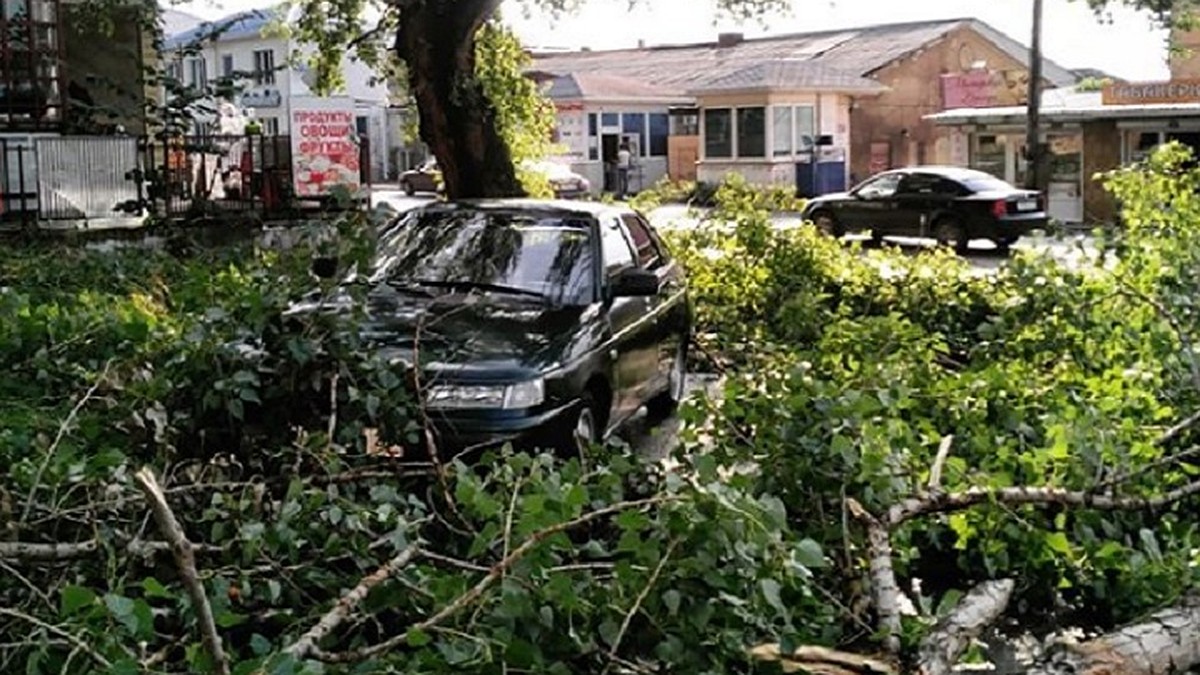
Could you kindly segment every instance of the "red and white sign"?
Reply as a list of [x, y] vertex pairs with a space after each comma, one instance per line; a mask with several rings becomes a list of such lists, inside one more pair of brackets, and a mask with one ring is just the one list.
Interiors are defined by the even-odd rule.
[[352, 192], [357, 191], [361, 183], [360, 148], [356, 132], [356, 118], [352, 101], [344, 99], [307, 98], [293, 100], [290, 130], [294, 189], [298, 197], [328, 196], [335, 187], [340, 186]]
[[995, 105], [995, 88], [992, 81], [992, 75], [989, 71], [977, 70], [964, 73], [942, 74], [941, 79], [944, 110], [971, 108], [989, 107]]

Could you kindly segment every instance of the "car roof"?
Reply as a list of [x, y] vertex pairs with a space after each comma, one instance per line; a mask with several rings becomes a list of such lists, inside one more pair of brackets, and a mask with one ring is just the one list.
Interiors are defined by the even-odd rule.
[[1002, 180], [988, 173], [979, 170], [963, 167], [939, 165], [917, 165], [894, 170], [888, 173], [923, 173], [941, 176], [947, 178], [959, 180], [987, 178]]
[[589, 216], [599, 219], [633, 212], [628, 206], [576, 200], [516, 198], [493, 199], [470, 199], [441, 202], [432, 202], [417, 208], [426, 212], [465, 210], [496, 211], [512, 212], [516, 211], [565, 216]]

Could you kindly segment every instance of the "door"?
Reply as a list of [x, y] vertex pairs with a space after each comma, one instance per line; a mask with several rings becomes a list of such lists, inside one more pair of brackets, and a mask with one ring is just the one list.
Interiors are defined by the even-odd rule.
[[610, 339], [608, 343], [613, 399], [609, 428], [624, 421], [637, 412], [641, 404], [641, 396], [657, 369], [652, 330], [646, 330], [647, 317], [650, 312], [650, 299], [643, 297], [629, 297], [613, 298], [610, 290], [614, 281], [622, 272], [636, 267], [636, 257], [622, 222], [613, 216], [601, 219], [601, 239], [605, 270], [605, 289], [608, 327]]
[[893, 223], [896, 204], [894, 198], [900, 182], [905, 174], [898, 172], [889, 172], [870, 179], [852, 191], [851, 199], [847, 200], [838, 217], [842, 225], [851, 230], [872, 229], [882, 234], [889, 233]]
[[684, 280], [681, 270], [669, 258], [664, 247], [647, 222], [638, 215], [630, 213], [623, 216], [623, 220], [632, 240], [639, 267], [655, 273], [660, 283], [659, 295], [647, 298], [647, 309], [653, 325], [656, 359], [654, 371], [648, 374], [644, 389], [641, 393], [643, 400], [668, 389], [672, 371], [681, 352], [687, 318], [687, 308], [684, 296]]
[[619, 134], [604, 134], [601, 139], [602, 143], [601, 153], [604, 170], [604, 192], [616, 192], [617, 188], [617, 179], [616, 166], [619, 149]]
[[903, 179], [898, 188], [895, 199], [897, 205], [893, 215], [891, 227], [894, 234], [912, 236], [926, 236], [931, 233], [933, 216], [948, 207], [948, 203], [957, 192], [954, 184], [937, 175], [922, 173], [912, 173]]

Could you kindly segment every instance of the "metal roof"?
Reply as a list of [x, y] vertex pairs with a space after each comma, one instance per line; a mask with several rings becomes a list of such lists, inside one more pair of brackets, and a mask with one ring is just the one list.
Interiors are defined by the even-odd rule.
[[259, 38], [270, 25], [282, 17], [278, 10], [260, 9], [237, 13], [214, 21], [205, 21], [187, 31], [168, 36], [164, 42], [164, 49], [170, 50], [212, 41], [227, 41], [246, 38]]
[[585, 99], [598, 100], [646, 100], [671, 102], [688, 100], [683, 92], [657, 87], [636, 79], [597, 73], [572, 73], [554, 78], [546, 92], [547, 97], [556, 100]]
[[[1083, 121], [1099, 119], [1128, 119], [1170, 117], [1186, 114], [1200, 115], [1200, 103], [1128, 105], [1103, 105], [1102, 93], [1098, 91], [1081, 92], [1073, 89], [1043, 91], [1040, 114], [1043, 119], [1054, 121]], [[1018, 122], [1024, 123], [1027, 113], [1026, 106], [1004, 106], [954, 109], [928, 115], [923, 118], [940, 125], [991, 124]]]
[[[976, 30], [1021, 64], [1028, 64], [1028, 49], [1003, 33], [976, 19], [949, 19], [808, 32], [749, 39], [723, 46], [716, 42], [655, 46], [633, 49], [535, 53], [533, 69], [559, 74], [576, 73], [604, 73], [680, 90], [691, 90], [754, 65], [777, 60], [801, 60], [860, 77], [869, 77], [878, 70], [937, 41], [962, 26]], [[1077, 81], [1070, 71], [1047, 59], [1044, 63], [1044, 77], [1057, 86], [1069, 86]]]
[[692, 93], [710, 93], [767, 90], [785, 91], [814, 90], [873, 93], [879, 93], [888, 89], [878, 82], [846, 71], [831, 68], [802, 59], [786, 59], [760, 63], [711, 79], [692, 89]]

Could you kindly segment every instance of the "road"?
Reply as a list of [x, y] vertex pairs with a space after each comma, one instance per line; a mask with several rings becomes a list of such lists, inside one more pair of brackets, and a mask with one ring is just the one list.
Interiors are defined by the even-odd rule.
[[[1089, 235], [1078, 233], [1055, 237], [1037, 235], [1024, 237], [1012, 247], [1013, 251], [1034, 251], [1047, 254], [1067, 266], [1078, 267], [1096, 253]], [[667, 205], [646, 214], [657, 229], [666, 230], [694, 227], [700, 222], [703, 213], [682, 205]], [[997, 252], [990, 242], [978, 241], [973, 243], [965, 257], [978, 274], [992, 274], [1002, 266], [1009, 256]], [[405, 210], [430, 202], [432, 197], [409, 197], [397, 189], [375, 188], [372, 198], [374, 204], [385, 204], [399, 211]], [[897, 237], [887, 239], [886, 244], [898, 247], [904, 252], [912, 254], [932, 246], [932, 241], [916, 238]], [[800, 219], [794, 216], [781, 215], [773, 219], [781, 227], [792, 227], [800, 224]], [[858, 239], [869, 245], [865, 237], [848, 236], [847, 240]]]

